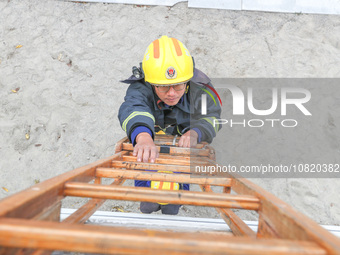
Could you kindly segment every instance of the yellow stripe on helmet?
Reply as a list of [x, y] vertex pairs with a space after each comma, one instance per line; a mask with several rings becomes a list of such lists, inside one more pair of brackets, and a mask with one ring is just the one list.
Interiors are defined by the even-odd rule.
[[193, 62], [192, 58], [189, 52], [182, 42], [174, 38], [170, 38], [166, 36], [162, 36], [162, 37], [152, 42], [148, 47], [144, 56], [142, 63], [143, 70], [145, 75], [145, 81], [152, 84], [165, 85], [178, 84], [183, 83], [190, 80], [193, 76], [194, 71]]

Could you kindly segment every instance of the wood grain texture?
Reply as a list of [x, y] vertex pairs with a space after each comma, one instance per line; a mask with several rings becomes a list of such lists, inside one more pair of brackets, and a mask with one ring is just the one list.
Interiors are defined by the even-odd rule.
[[[209, 156], [210, 152], [208, 149], [200, 149], [192, 148], [174, 147], [169, 147], [170, 149], [170, 154], [173, 155], [196, 156]], [[133, 145], [130, 143], [123, 143], [122, 146], [123, 146], [123, 150], [129, 151], [133, 151]], [[158, 150], [159, 152], [160, 150], [160, 146], [156, 146]]]
[[112, 168], [97, 168], [96, 172], [96, 176], [106, 178], [120, 178], [140, 180], [162, 181], [166, 181], [173, 182], [194, 184], [213, 185], [217, 186], [230, 187], [231, 183], [231, 179], [227, 178], [204, 178], [199, 176], [187, 174], [175, 174], [145, 171], [134, 170], [126, 171], [128, 170], [123, 170]]
[[[247, 225], [230, 209], [223, 208], [219, 208], [215, 207], [215, 208], [220, 214], [222, 218], [228, 225], [232, 231], [235, 236], [244, 236], [252, 238], [256, 238], [256, 233]], [[209, 192], [213, 192], [210, 186], [208, 185], [200, 185], [202, 191]]]
[[203, 254], [271, 254], [291, 254], [326, 254], [324, 250], [311, 242], [299, 241], [279, 240], [265, 239], [255, 240], [251, 238], [239, 237], [231, 237], [216, 234], [194, 233], [166, 232], [151, 230], [146, 230], [130, 229], [118, 227], [110, 227], [68, 224], [64, 223], [45, 222], [17, 219], [0, 219], [0, 245], [10, 247], [40, 248], [50, 250], [60, 250], [107, 254]]
[[121, 168], [141, 170], [142, 169], [148, 170], [152, 170], [169, 171], [186, 173], [190, 173], [190, 166], [186, 165], [174, 165], [166, 164], [148, 163], [138, 162], [120, 161], [114, 160], [111, 164], [113, 168]]
[[331, 254], [340, 254], [340, 239], [333, 235], [303, 214], [296, 211], [289, 205], [276, 197], [272, 194], [246, 179], [236, 174], [228, 174], [227, 176], [232, 178], [232, 189], [239, 194], [248, 195], [253, 195], [261, 200], [261, 205], [259, 211], [260, 217], [258, 237], [271, 238], [278, 238], [292, 240], [312, 241], [324, 248]]
[[[193, 162], [209, 166], [215, 164], [215, 150], [205, 142], [194, 149], [169, 146], [170, 154], [161, 154], [155, 163], [139, 163], [132, 154], [133, 147], [126, 137], [117, 142], [115, 155], [76, 169], [36, 185], [24, 191], [0, 201], [0, 251], [0, 255], [44, 255], [55, 249], [80, 252], [91, 252], [105, 254], [258, 254], [340, 254], [340, 243], [339, 239], [273, 195], [249, 181], [235, 174], [224, 173], [214, 177], [194, 178], [189, 169]], [[235, 237], [221, 234], [207, 233], [184, 233], [91, 226], [78, 224], [86, 221], [101, 205], [107, 199], [114, 199], [132, 201], [165, 202], [165, 203], [215, 207], [222, 217], [232, 230]], [[154, 180], [199, 184], [204, 192], [155, 190], [148, 188], [119, 186], [127, 179]], [[80, 208], [62, 223], [49, 221], [59, 221], [60, 201], [66, 196], [90, 197], [94, 198]], [[256, 210], [259, 214], [259, 227], [256, 235], [230, 208]], [[156, 136], [156, 144], [170, 144], [174, 136]], [[101, 185], [101, 178], [116, 178], [112, 185]], [[223, 186], [223, 193], [213, 193], [210, 185]], [[147, 171], [145, 170], [157, 170], [179, 172], [172, 174]], [[86, 183], [94, 180], [94, 184]], [[231, 194], [234, 190], [238, 195]]]
[[186, 191], [179, 191], [157, 190], [148, 188], [134, 187], [126, 187], [103, 185], [79, 183], [70, 182], [65, 184], [64, 195], [67, 196], [88, 197], [106, 199], [112, 199], [132, 201], [158, 202], [176, 204], [183, 204], [214, 207], [233, 208], [255, 210], [259, 209], [259, 200], [252, 196], [235, 195], [225, 194], [209, 193]]
[[[72, 214], [63, 221], [63, 222], [68, 223], [73, 223], [80, 224], [84, 223], [92, 216], [95, 211], [99, 209], [102, 204], [107, 200], [104, 199], [92, 199], [89, 201]], [[125, 180], [120, 178], [114, 181], [111, 185], [115, 186], [116, 185], [121, 185], [123, 184]]]
[[6, 198], [1, 201], [0, 205], [0, 217], [8, 217], [31, 218], [40, 213], [45, 208], [53, 205], [63, 199], [63, 193], [64, 183], [68, 181], [72, 181], [87, 182], [93, 180], [95, 175], [95, 169], [98, 167], [112, 167], [111, 162], [116, 159], [122, 156], [120, 153], [105, 159], [102, 159], [83, 167], [78, 168], [38, 184], [30, 188]]

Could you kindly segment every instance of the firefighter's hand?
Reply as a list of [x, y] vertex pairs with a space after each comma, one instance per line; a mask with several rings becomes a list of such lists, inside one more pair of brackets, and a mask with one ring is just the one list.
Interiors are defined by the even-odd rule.
[[196, 147], [198, 138], [198, 134], [197, 132], [193, 130], [190, 130], [183, 135], [181, 137], [179, 140], [179, 144], [178, 142], [179, 147]]
[[143, 133], [138, 134], [136, 138], [136, 144], [134, 148], [133, 155], [133, 156], [137, 156], [137, 161], [141, 163], [141, 161], [146, 163], [149, 162], [149, 158], [151, 163], [154, 163], [159, 154], [155, 145], [152, 138], [149, 133], [145, 132], [141, 132]]

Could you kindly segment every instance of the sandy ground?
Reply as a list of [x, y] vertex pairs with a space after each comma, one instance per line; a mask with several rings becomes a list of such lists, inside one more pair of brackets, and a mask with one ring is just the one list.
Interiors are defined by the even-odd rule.
[[[172, 7], [142, 7], [118, 4], [85, 4], [56, 1], [38, 1], [0, 0], [0, 199], [59, 174], [113, 154], [115, 142], [125, 135], [121, 129], [117, 117], [118, 109], [123, 100], [127, 86], [118, 82], [130, 75], [132, 66], [141, 62], [147, 44], [164, 34], [177, 38], [184, 42], [195, 58], [197, 67], [213, 78], [230, 77], [240, 78], [263, 77], [294, 78], [339, 77], [340, 47], [340, 16], [269, 13], [204, 9], [188, 9], [184, 2]], [[297, 209], [322, 224], [340, 224], [339, 179], [255, 179], [253, 180]], [[180, 215], [208, 217], [218, 217], [217, 213], [210, 209], [186, 206], [181, 209]], [[138, 203], [109, 202], [103, 208], [107, 210], [138, 211]], [[63, 205], [70, 208], [79, 206], [78, 200], [70, 199]], [[241, 215], [246, 219], [257, 219], [254, 215]], [[334, 149], [340, 153], [338, 143]]]

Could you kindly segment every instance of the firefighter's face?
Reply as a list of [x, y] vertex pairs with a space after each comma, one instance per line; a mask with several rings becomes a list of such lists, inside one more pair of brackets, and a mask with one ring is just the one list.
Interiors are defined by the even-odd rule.
[[153, 86], [155, 87], [155, 91], [158, 97], [166, 104], [172, 106], [177, 104], [185, 92], [186, 84], [187, 83], [182, 83], [184, 84], [180, 84], [171, 86]]

